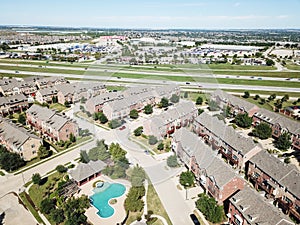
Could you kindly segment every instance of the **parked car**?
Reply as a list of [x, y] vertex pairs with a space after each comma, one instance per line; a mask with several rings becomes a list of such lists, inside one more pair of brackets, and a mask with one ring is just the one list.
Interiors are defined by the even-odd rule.
[[196, 214], [190, 214], [190, 217], [195, 225], [201, 225], [199, 221], [195, 215]]
[[189, 83], [191, 82], [186, 82], [187, 85], [191, 84]]
[[118, 129], [120, 130], [124, 130], [126, 128], [123, 124], [123, 126]]

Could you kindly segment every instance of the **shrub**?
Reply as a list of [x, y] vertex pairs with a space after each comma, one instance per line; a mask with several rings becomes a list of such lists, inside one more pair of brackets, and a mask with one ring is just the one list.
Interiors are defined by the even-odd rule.
[[158, 141], [156, 137], [152, 135], [150, 135], [148, 141], [149, 144], [151, 145], [155, 145]]

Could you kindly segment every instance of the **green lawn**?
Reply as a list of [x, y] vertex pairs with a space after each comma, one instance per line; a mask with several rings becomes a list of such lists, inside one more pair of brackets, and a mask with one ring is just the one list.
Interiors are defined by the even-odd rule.
[[141, 218], [143, 214], [141, 213], [143, 212], [129, 212], [129, 215], [126, 221], [126, 225], [129, 225], [133, 222], [137, 220], [137, 218]]
[[241, 65], [223, 64], [208, 64], [207, 66], [211, 69], [219, 69], [236, 70], [275, 70], [276, 68], [277, 67], [271, 66], [257, 66], [245, 65]]
[[221, 71], [213, 71], [213, 74], [233, 75], [240, 76], [245, 76], [264, 77], [273, 77], [290, 78], [300, 78], [300, 72], [288, 72], [276, 71], [272, 72], [272, 71], [267, 72], [255, 71], [228, 71], [225, 70]]
[[300, 70], [300, 65], [293, 64], [291, 63], [287, 63], [286, 66], [288, 69], [293, 70]]
[[0, 176], [4, 176], [5, 175], [3, 171], [0, 171]]
[[40, 186], [36, 184], [34, 184], [30, 187], [29, 192], [29, 194], [32, 200], [37, 207], [40, 207], [40, 204], [42, 200], [48, 196], [48, 194], [52, 193], [54, 189], [56, 189], [58, 186], [58, 182], [61, 181], [64, 175], [57, 172], [55, 172], [47, 177], [46, 180], [47, 180], [44, 184]]
[[270, 111], [273, 111], [273, 109], [272, 105], [267, 102], [263, 104], [259, 104], [260, 100], [255, 100], [251, 97], [249, 98], [242, 98], [242, 99], [254, 104], [261, 108], [264, 108]]
[[147, 202], [148, 212], [149, 210], [153, 211], [153, 214], [159, 215], [165, 218], [167, 221], [169, 225], [172, 225], [172, 223], [163, 206], [160, 199], [155, 190], [152, 184], [149, 184], [148, 187], [147, 198]]
[[268, 91], [252, 90], [237, 90], [227, 89], [223, 89], [224, 91], [231, 92], [244, 93], [244, 91], [250, 91], [248, 92], [252, 95], [258, 94], [259, 95], [268, 95], [268, 96], [275, 93], [278, 96], [285, 96], [283, 95], [287, 94], [291, 97], [300, 97], [300, 94], [296, 92], [288, 92]]
[[52, 103], [54, 104], [50, 104], [49, 108], [51, 109], [55, 109], [60, 112], [66, 109], [67, 109], [67, 107], [59, 103]]

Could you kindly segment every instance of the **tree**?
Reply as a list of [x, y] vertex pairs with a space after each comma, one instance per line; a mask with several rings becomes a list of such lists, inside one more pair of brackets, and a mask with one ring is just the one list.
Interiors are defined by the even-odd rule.
[[184, 98], [188, 98], [188, 92], [184, 92]]
[[264, 98], [260, 98], [260, 100], [259, 104], [263, 105], [264, 103], [265, 105], [266, 100]]
[[270, 137], [271, 137], [272, 133], [272, 128], [267, 123], [263, 123], [263, 122], [261, 123], [254, 128], [252, 132], [253, 135], [260, 138], [261, 139], [266, 139]]
[[289, 100], [289, 96], [290, 95], [286, 94], [282, 97], [281, 102], [287, 102], [285, 101]]
[[196, 202], [196, 207], [204, 214], [207, 219], [208, 220], [213, 223], [219, 223], [223, 220], [224, 216], [224, 212], [223, 207], [218, 205], [215, 199], [211, 197], [208, 197], [205, 193], [201, 193], [200, 195], [199, 193], [199, 198]]
[[7, 151], [5, 147], [0, 146], [0, 164], [1, 168], [7, 171], [12, 171], [16, 170], [21, 167], [25, 165], [26, 163], [20, 156], [19, 154], [12, 152]]
[[198, 115], [202, 114], [204, 111], [203, 109], [199, 108], [198, 109]]
[[275, 63], [272, 59], [267, 59], [266, 62], [267, 67], [268, 66], [272, 66], [276, 64]]
[[209, 111], [218, 111], [220, 108], [217, 102], [212, 100], [210, 100], [209, 99], [208, 104], [209, 108], [208, 106]]
[[18, 119], [18, 123], [23, 124], [21, 125], [26, 125], [26, 118], [24, 114], [23, 113], [19, 115]]
[[74, 133], [70, 133], [70, 137], [69, 138], [70, 142], [74, 142], [72, 143], [76, 142], [76, 137], [72, 134]]
[[194, 174], [190, 171], [185, 171], [187, 172], [182, 172], [180, 175], [180, 176], [179, 180], [180, 184], [186, 188], [190, 187], [194, 185]]
[[269, 102], [270, 101], [271, 101], [275, 99], [276, 98], [276, 94], [274, 93], [272, 94], [268, 97]]
[[292, 143], [291, 141], [291, 137], [287, 132], [283, 132], [285, 133], [282, 133], [274, 143], [275, 147], [281, 150], [285, 151], [289, 149]]
[[80, 162], [84, 163], [88, 163], [90, 160], [86, 151], [85, 150], [81, 150], [80, 153]]
[[62, 165], [58, 165], [57, 167], [56, 165], [56, 169], [59, 173], [63, 173], [67, 172], [68, 168]]
[[156, 137], [152, 135], [151, 134], [148, 138], [148, 143], [151, 145], [155, 145], [158, 141]]
[[180, 96], [176, 95], [177, 94], [172, 94], [171, 98], [170, 99], [171, 102], [174, 103], [178, 103], [180, 99]]
[[253, 119], [247, 115], [249, 114], [247, 113], [240, 114], [242, 113], [238, 114], [235, 118], [235, 123], [240, 127], [245, 128], [249, 128], [251, 125], [253, 121]]
[[88, 155], [89, 159], [94, 161], [99, 160], [105, 160], [109, 158], [110, 158], [110, 154], [108, 150], [108, 146], [105, 143], [103, 139], [101, 140], [97, 140], [97, 146], [93, 148], [88, 151]]
[[82, 104], [86, 103], [87, 99], [86, 98], [82, 96], [80, 100], [81, 105]]
[[122, 149], [118, 143], [114, 144], [116, 143], [111, 143], [110, 148], [109, 146], [109, 151], [111, 155], [113, 160], [116, 161], [123, 159], [127, 153], [126, 151]]
[[196, 105], [202, 105], [203, 101], [203, 98], [200, 96], [198, 96], [196, 100]]
[[160, 102], [161, 106], [164, 108], [168, 107], [169, 105], [169, 100], [167, 98], [163, 97]]
[[163, 150], [164, 149], [164, 145], [163, 142], [160, 142], [157, 147], [158, 150]]
[[46, 214], [50, 214], [51, 211], [55, 209], [55, 201], [52, 199], [46, 198], [42, 200], [40, 204], [40, 210], [41, 212]]
[[142, 198], [145, 194], [145, 190], [144, 186], [139, 186], [137, 187], [131, 187], [128, 193], [124, 203], [124, 207], [126, 211], [136, 212], [142, 210], [144, 206], [144, 201], [143, 203]]
[[61, 209], [56, 208], [58, 209], [53, 209], [50, 214], [51, 218], [55, 224], [59, 224], [63, 222], [65, 220], [64, 211]]
[[144, 113], [147, 114], [152, 114], [153, 113], [153, 109], [152, 105], [149, 104], [145, 106], [144, 109]]
[[134, 187], [139, 187], [144, 185], [144, 182], [146, 178], [146, 174], [143, 168], [137, 165], [134, 167], [133, 167], [130, 178], [131, 185]]
[[101, 112], [99, 116], [98, 114], [98, 118], [101, 123], [102, 124], [106, 124], [104, 123], [108, 122], [108, 118], [106, 117], [104, 113]]
[[260, 97], [257, 93], [254, 98], [254, 100], [258, 100]]
[[167, 160], [167, 165], [170, 167], [177, 167], [178, 165], [177, 156], [176, 155], [172, 155], [168, 157]]
[[141, 135], [143, 131], [143, 127], [141, 126], [139, 127], [134, 130], [134, 135], [136, 136], [140, 136]]
[[132, 109], [134, 110], [131, 110], [129, 115], [131, 119], [137, 119], [139, 116], [138, 111], [136, 109]]
[[69, 108], [70, 107], [70, 103], [67, 101], [64, 102], [65, 107]]
[[38, 157], [41, 159], [48, 158], [46, 157], [50, 156], [51, 153], [45, 146], [41, 145], [38, 150]]
[[108, 123], [108, 126], [112, 129], [114, 129], [121, 126], [122, 124], [122, 122], [120, 120], [114, 119], [112, 120]]
[[231, 112], [231, 107], [229, 106], [224, 106], [222, 114], [224, 117], [231, 117], [232, 113]]
[[243, 97], [244, 98], [249, 98], [250, 96], [250, 95], [249, 91], [245, 91]]
[[41, 175], [38, 173], [36, 173], [32, 175], [32, 182], [35, 184], [40, 185], [41, 183], [41, 179], [42, 181]]

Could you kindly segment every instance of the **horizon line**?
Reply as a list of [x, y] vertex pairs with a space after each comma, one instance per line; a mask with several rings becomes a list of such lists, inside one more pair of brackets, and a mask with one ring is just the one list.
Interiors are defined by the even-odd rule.
[[146, 27], [107, 27], [87, 26], [80, 26], [60, 25], [40, 25], [20, 24], [0, 24], [0, 28], [1, 26], [8, 27], [18, 27], [22, 28], [31, 27], [43, 27], [60, 28], [64, 28], [85, 29], [105, 29], [134, 30], [300, 30], [300, 26], [299, 28], [272, 28], [185, 28], [181, 27], [175, 28], [167, 28], [169, 27], [164, 28]]

